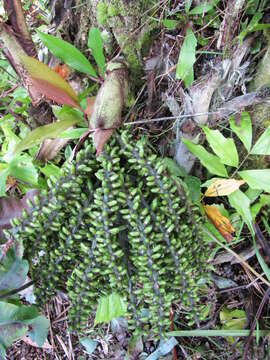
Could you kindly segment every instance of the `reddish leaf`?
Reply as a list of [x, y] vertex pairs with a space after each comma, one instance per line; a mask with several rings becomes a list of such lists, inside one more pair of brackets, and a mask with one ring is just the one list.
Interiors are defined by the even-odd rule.
[[86, 106], [85, 113], [90, 117], [92, 114], [94, 107], [96, 97], [88, 97], [86, 100]]
[[94, 143], [96, 150], [96, 156], [99, 156], [102, 151], [105, 144], [111, 136], [113, 132], [113, 129], [108, 129], [104, 130], [102, 129], [99, 129], [95, 130], [92, 136], [94, 141]]
[[64, 105], [69, 105], [73, 107], [79, 107], [77, 103], [65, 92], [51, 84], [44, 80], [37, 80], [33, 78], [31, 80], [37, 91], [43, 95], [47, 98], [54, 101], [59, 104]]
[[75, 107], [79, 107], [79, 102], [77, 97], [74, 91], [68, 83], [57, 73], [41, 62], [35, 59], [28, 56], [21, 56], [21, 61], [24, 67], [27, 71], [35, 88], [37, 89], [37, 91], [46, 97], [58, 103], [63, 104], [70, 105]]

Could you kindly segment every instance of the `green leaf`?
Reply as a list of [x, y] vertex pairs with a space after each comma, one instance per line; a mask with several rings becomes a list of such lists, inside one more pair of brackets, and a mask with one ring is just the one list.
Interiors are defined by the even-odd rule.
[[[174, 331], [167, 333], [168, 336], [185, 337], [225, 337], [229, 336], [238, 337], [246, 337], [250, 336], [250, 329], [237, 329], [233, 330], [186, 330]], [[270, 331], [266, 330], [267, 331], [261, 330], [260, 329], [259, 334], [262, 337], [266, 336], [270, 334]]]
[[255, 221], [256, 216], [257, 216], [260, 211], [262, 207], [267, 206], [269, 206], [270, 208], [270, 195], [268, 195], [262, 194], [259, 199], [259, 201], [254, 204], [251, 208], [251, 212], [253, 221]]
[[192, 0], [185, 0], [185, 12], [188, 13], [189, 13], [190, 8], [192, 4]]
[[226, 138], [217, 130], [212, 130], [205, 126], [201, 126], [211, 147], [216, 154], [220, 159], [220, 161], [224, 164], [232, 166], [237, 167], [239, 162], [238, 155], [238, 153], [234, 142], [233, 139]]
[[186, 87], [190, 86], [194, 79], [193, 66], [196, 60], [195, 54], [197, 43], [196, 37], [195, 36], [190, 28], [188, 28], [186, 34], [183, 44], [180, 51], [176, 70], [176, 78], [184, 81]]
[[184, 179], [184, 181], [187, 185], [189, 190], [189, 194], [192, 201], [192, 203], [200, 202], [201, 194], [201, 183], [200, 179], [194, 176], [186, 176]]
[[253, 189], [257, 189], [262, 190], [266, 192], [270, 192], [270, 170], [268, 169], [261, 169], [257, 170], [251, 170], [239, 171], [238, 173], [241, 178], [246, 181], [249, 186]]
[[242, 112], [241, 115], [240, 123], [238, 126], [235, 122], [235, 118], [231, 117], [229, 121], [231, 130], [236, 134], [241, 141], [245, 147], [247, 151], [251, 151], [250, 150], [252, 143], [252, 126], [250, 117], [248, 112]]
[[179, 24], [179, 20], [167, 19], [163, 19], [162, 23], [167, 29], [172, 30], [176, 29], [176, 28], [178, 25]]
[[27, 260], [24, 260], [15, 256], [14, 250], [10, 249], [7, 253], [4, 259], [0, 265], [0, 291], [7, 290], [15, 289], [19, 287], [24, 284], [29, 268]]
[[104, 77], [105, 71], [105, 59], [103, 51], [103, 46], [101, 34], [98, 28], [92, 27], [91, 27], [89, 31], [88, 40], [88, 46], [91, 50], [93, 56], [98, 66], [100, 72], [103, 77]]
[[69, 105], [75, 107], [79, 107], [79, 102], [77, 96], [72, 88], [59, 74], [55, 72], [46, 65], [34, 58], [25, 55], [21, 57], [21, 61], [24, 66], [31, 77], [31, 81], [37, 91], [44, 95], [48, 98], [60, 104], [64, 104]]
[[23, 336], [27, 331], [27, 326], [21, 323], [13, 323], [15, 324], [1, 325], [0, 326], [0, 343], [2, 353], [3, 351], [3, 347], [4, 349], [12, 345], [13, 342]]
[[4, 197], [6, 195], [5, 192], [6, 181], [8, 174], [8, 169], [6, 169], [1, 171], [0, 172], [0, 197]]
[[85, 347], [86, 351], [88, 354], [92, 354], [95, 350], [98, 344], [98, 342], [86, 337], [80, 339], [80, 343]]
[[247, 34], [251, 32], [256, 31], [256, 27], [258, 24], [263, 15], [262, 13], [258, 12], [256, 12], [256, 13], [252, 18], [247, 27], [242, 31], [241, 32], [238, 36], [239, 41], [242, 42]]
[[77, 129], [73, 129], [67, 130], [65, 131], [60, 134], [59, 133], [59, 138], [70, 139], [77, 139], [81, 137], [87, 130], [88, 132], [88, 128], [75, 128]]
[[84, 55], [77, 49], [69, 43], [54, 36], [47, 34], [41, 32], [37, 30], [38, 35], [43, 43], [50, 51], [53, 55], [61, 59], [61, 60], [72, 68], [76, 70], [92, 76], [96, 77], [97, 75], [94, 69], [90, 63]]
[[221, 163], [219, 158], [216, 156], [210, 153], [206, 150], [200, 145], [193, 144], [190, 140], [182, 138], [182, 141], [190, 152], [197, 157], [198, 157], [202, 164], [202, 165], [206, 167], [210, 173], [221, 176], [225, 177], [229, 177], [228, 176], [225, 166]]
[[190, 9], [192, 4], [192, 0], [185, 0], [185, 9], [186, 15], [189, 11], [189, 9]]
[[44, 316], [39, 316], [35, 318], [31, 323], [32, 330], [27, 333], [32, 341], [36, 343], [37, 345], [41, 347], [44, 343], [47, 337], [48, 333], [49, 325], [50, 323], [48, 319]]
[[254, 231], [252, 225], [252, 219], [250, 207], [250, 201], [248, 197], [240, 190], [236, 190], [236, 191], [229, 195], [228, 198], [231, 205], [240, 215], [249, 228], [249, 229], [253, 235]]
[[212, 4], [207, 3], [205, 2], [206, 3], [201, 3], [201, 4], [195, 7], [190, 11], [189, 12], [188, 14], [191, 15], [198, 15], [203, 14], [208, 12], [214, 8], [214, 5]]
[[116, 293], [112, 293], [112, 294], [100, 298], [98, 304], [94, 325], [96, 325], [100, 323], [107, 323], [111, 321], [112, 319], [126, 315], [126, 304], [124, 300], [120, 295]]
[[163, 162], [165, 165], [169, 173], [174, 176], [179, 177], [184, 177], [188, 174], [187, 173], [184, 168], [183, 168], [176, 163], [173, 159], [166, 157], [164, 159], [163, 157]]
[[269, 126], [260, 137], [252, 148], [250, 154], [259, 155], [270, 155], [270, 126]]
[[253, 240], [253, 243], [255, 250], [256, 255], [259, 263], [268, 280], [269, 282], [270, 280], [270, 270], [269, 268], [260, 254], [257, 247], [255, 240]]
[[17, 145], [15, 149], [15, 153], [19, 153], [24, 150], [28, 149], [43, 142], [46, 139], [53, 139], [58, 137], [65, 130], [81, 121], [81, 117], [74, 111], [72, 112], [65, 113], [60, 116], [60, 120], [51, 124], [41, 126], [37, 128], [32, 131]]
[[19, 306], [9, 303], [1, 301], [0, 302], [0, 325], [6, 325], [15, 323], [20, 322], [27, 324], [31, 323], [38, 315], [38, 312], [35, 306], [24, 306], [26, 305]]
[[47, 164], [43, 167], [41, 167], [39, 168], [42, 174], [43, 173], [48, 179], [51, 175], [52, 176], [59, 178], [61, 175], [61, 169], [59, 167], [52, 163], [45, 163]]
[[37, 185], [38, 178], [38, 174], [37, 170], [33, 164], [32, 159], [25, 155], [20, 155], [16, 156], [10, 161], [8, 169], [9, 171], [9, 175], [10, 175], [19, 180], [35, 186]]
[[[244, 310], [236, 309], [229, 309], [225, 307], [221, 310], [220, 315], [220, 320], [222, 325], [222, 329], [227, 330], [244, 329], [246, 322], [246, 314]], [[227, 340], [232, 343], [233, 342], [233, 338], [229, 336]]]
[[172, 337], [166, 341], [161, 341], [156, 351], [155, 351], [144, 360], [156, 360], [160, 359], [160, 357], [164, 356], [170, 353], [177, 344], [178, 346], [178, 344], [177, 340], [173, 337]]

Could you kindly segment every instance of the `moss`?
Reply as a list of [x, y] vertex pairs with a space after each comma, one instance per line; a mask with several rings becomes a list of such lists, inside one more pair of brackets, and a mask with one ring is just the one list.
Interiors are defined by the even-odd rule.
[[108, 7], [108, 16], [111, 17], [118, 15], [119, 11], [118, 10], [113, 4], [109, 4]]
[[97, 22], [101, 25], [105, 25], [107, 21], [108, 15], [107, 10], [107, 6], [105, 2], [99, 2], [97, 6], [97, 13], [96, 18], [97, 16]]

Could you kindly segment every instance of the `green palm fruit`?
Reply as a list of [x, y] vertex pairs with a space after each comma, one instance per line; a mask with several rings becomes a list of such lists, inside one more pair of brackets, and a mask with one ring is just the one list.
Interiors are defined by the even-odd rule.
[[[199, 281], [202, 277], [207, 278], [207, 249], [202, 238], [200, 229], [202, 222], [199, 209], [190, 203], [185, 187], [175, 183], [166, 172], [162, 160], [157, 157], [147, 145], [145, 139], [136, 140], [126, 131], [121, 131], [109, 140], [100, 156], [96, 158], [92, 141], [86, 142], [84, 146], [78, 153], [72, 164], [66, 164], [59, 179], [53, 178], [49, 183], [49, 190], [41, 194], [31, 205], [29, 214], [25, 213], [21, 219], [12, 221], [12, 228], [5, 232], [6, 236], [12, 236], [15, 241], [24, 241], [25, 254], [29, 257], [31, 277], [39, 283], [36, 289], [37, 299], [42, 303], [59, 291], [66, 291], [72, 306], [69, 312], [69, 321], [70, 327], [82, 333], [88, 318], [96, 308], [99, 298], [105, 294], [118, 293], [126, 299], [130, 329], [141, 333], [161, 337], [169, 330], [169, 310], [172, 302], [180, 303], [189, 314], [190, 320], [196, 321], [196, 312], [199, 308]], [[120, 113], [120, 108], [111, 109], [109, 104], [106, 109], [99, 104], [99, 99], [90, 122], [95, 127], [103, 124], [98, 121], [103, 117], [106, 121], [108, 108], [117, 117]], [[117, 71], [124, 73], [121, 81], [125, 82], [125, 70], [114, 63], [110, 69], [102, 91], [107, 91], [107, 87], [115, 81]], [[116, 91], [120, 91], [119, 85], [113, 85]], [[114, 126], [109, 119], [106, 126]], [[105, 101], [112, 101], [108, 95]], [[148, 308], [148, 316], [144, 315]]]

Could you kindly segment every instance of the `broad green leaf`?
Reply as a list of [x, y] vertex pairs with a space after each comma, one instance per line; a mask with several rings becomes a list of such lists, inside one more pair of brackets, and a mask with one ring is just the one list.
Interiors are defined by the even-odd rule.
[[105, 296], [100, 298], [98, 304], [94, 325], [96, 325], [100, 323], [107, 323], [111, 321], [112, 319], [126, 315], [126, 304], [124, 300], [120, 295], [116, 293], [112, 293], [111, 295]]
[[0, 172], [0, 197], [4, 197], [6, 195], [5, 192], [6, 181], [8, 174], [8, 169], [6, 169], [1, 171]]
[[164, 159], [163, 157], [163, 162], [165, 165], [169, 173], [174, 176], [179, 177], [184, 177], [188, 174], [187, 173], [184, 168], [183, 168], [176, 163], [173, 159], [166, 157]]
[[166, 355], [169, 354], [178, 343], [176, 339], [173, 337], [172, 337], [165, 341], [161, 341], [157, 349], [152, 354], [148, 356], [145, 360], [157, 360]]
[[[3, 347], [4, 349], [12, 345], [13, 342], [23, 336], [27, 331], [27, 327], [25, 324], [19, 323], [13, 323], [15, 324], [1, 325], [0, 326], [0, 348], [2, 344], [1, 352], [2, 351], [3, 353]], [[6, 358], [0, 358], [1, 360]]]
[[77, 129], [73, 129], [67, 130], [58, 135], [59, 138], [70, 139], [77, 139], [81, 137], [87, 130], [88, 132], [88, 128], [75, 128]]
[[49, 324], [48, 320], [42, 316], [38, 316], [38, 312], [36, 306], [27, 306], [23, 305], [19, 306], [11, 303], [0, 301], [0, 343], [5, 347], [10, 346], [14, 340], [18, 339], [26, 333], [28, 329], [28, 325], [32, 325], [32, 329], [29, 334], [34, 340], [37, 344], [41, 346], [46, 338]]
[[252, 148], [250, 154], [259, 155], [270, 155], [270, 126], [269, 126], [260, 137]]
[[61, 59], [61, 60], [72, 68], [76, 70], [92, 76], [96, 77], [97, 75], [94, 69], [90, 63], [84, 55], [77, 49], [69, 43], [54, 36], [47, 34], [41, 32], [37, 30], [38, 35], [43, 43], [49, 50], [53, 55]]
[[194, 176], [191, 176], [189, 175], [184, 178], [184, 182], [186, 183], [189, 190], [189, 194], [192, 201], [192, 203], [200, 202], [201, 188], [201, 183], [200, 179]]
[[199, 145], [193, 144], [190, 140], [182, 138], [182, 141], [190, 152], [197, 157], [198, 157], [202, 164], [202, 165], [206, 167], [210, 173], [221, 176], [226, 177], [228, 176], [225, 166], [221, 163], [219, 158], [205, 150], [203, 146]]
[[172, 30], [176, 29], [176, 28], [178, 25], [179, 24], [179, 20], [167, 19], [163, 19], [162, 23], [167, 29]]
[[32, 131], [17, 145], [15, 149], [15, 153], [19, 153], [24, 150], [28, 149], [36, 145], [40, 144], [46, 139], [52, 139], [57, 138], [65, 130], [81, 121], [81, 117], [74, 111], [73, 113], [68, 113], [62, 115], [60, 120], [48, 125], [41, 126], [37, 128]]
[[45, 163], [47, 164], [43, 167], [41, 167], [39, 168], [41, 172], [46, 176], [44, 177], [50, 178], [48, 177], [53, 176], [59, 178], [61, 175], [61, 169], [59, 167], [52, 163]]
[[266, 192], [270, 192], [270, 169], [260, 169], [258, 170], [247, 170], [238, 172], [241, 178], [245, 180], [249, 186], [253, 189], [260, 189]]
[[31, 78], [31, 80], [37, 91], [44, 95], [48, 98], [58, 103], [63, 104], [69, 105], [75, 107], [79, 107], [79, 102], [77, 96], [72, 88], [59, 74], [55, 72], [46, 65], [39, 61], [34, 58], [25, 55], [21, 56], [21, 60], [25, 68], [29, 74]]
[[38, 179], [38, 174], [37, 170], [33, 164], [32, 159], [25, 155], [19, 155], [17, 156], [16, 156], [10, 161], [8, 169], [10, 175], [19, 180], [27, 183], [33, 185], [37, 185]]
[[89, 31], [88, 40], [88, 46], [91, 50], [93, 56], [98, 66], [100, 72], [103, 77], [105, 73], [105, 59], [103, 51], [103, 46], [101, 34], [98, 28], [94, 27], [91, 27]]
[[[225, 307], [221, 310], [220, 315], [220, 320], [222, 325], [222, 329], [227, 330], [245, 329], [246, 319], [246, 314], [244, 310], [236, 309], [229, 309]], [[232, 343], [234, 341], [233, 337], [228, 337], [227, 340]]]
[[191, 15], [198, 15], [206, 13], [213, 9], [214, 5], [212, 4], [210, 4], [206, 2], [205, 2], [195, 7], [190, 11], [189, 12], [188, 14]]
[[260, 211], [262, 207], [267, 206], [269, 206], [270, 208], [270, 195], [262, 194], [259, 199], [259, 201], [254, 204], [251, 208], [251, 212], [253, 221], [255, 221], [256, 216], [257, 216]]
[[248, 197], [240, 190], [236, 190], [236, 191], [229, 195], [228, 197], [230, 204], [240, 215], [249, 228], [249, 229], [253, 235], [254, 231], [252, 225], [252, 219], [250, 207], [250, 201]]
[[245, 147], [247, 151], [251, 151], [250, 150], [252, 143], [252, 126], [250, 117], [248, 112], [242, 112], [241, 115], [240, 123], [238, 126], [235, 122], [235, 118], [231, 117], [229, 121], [231, 130], [236, 134], [241, 141]]
[[176, 70], [176, 78], [184, 81], [186, 87], [190, 86], [194, 79], [193, 66], [196, 60], [195, 54], [197, 43], [196, 37], [195, 36], [190, 28], [188, 28], [186, 34], [185, 38], [180, 51]]
[[48, 333], [49, 325], [50, 323], [48, 319], [44, 316], [38, 316], [31, 322], [31, 326], [32, 330], [27, 333], [32, 341], [36, 343], [37, 345], [41, 347], [44, 343], [47, 337]]
[[232, 166], [237, 167], [239, 162], [237, 149], [233, 140], [234, 139], [226, 138], [217, 130], [212, 130], [205, 126], [201, 126], [206, 136], [208, 142], [212, 149], [215, 153], [220, 159], [220, 161], [224, 164]]
[[24, 260], [20, 258], [17, 258], [13, 250], [11, 248], [7, 253], [3, 260], [0, 264], [0, 291], [6, 291], [17, 288], [24, 284], [26, 277], [29, 268], [27, 260]]
[[88, 354], [92, 354], [95, 350], [98, 344], [98, 342], [86, 337], [84, 337], [79, 340], [81, 344], [85, 347], [86, 351]]
[[37, 308], [34, 306], [27, 306], [23, 305], [19, 306], [9, 303], [1, 301], [0, 302], [0, 325], [4, 325], [11, 324], [18, 322], [21, 322], [27, 324], [32, 323], [33, 319], [37, 318], [38, 314]]

